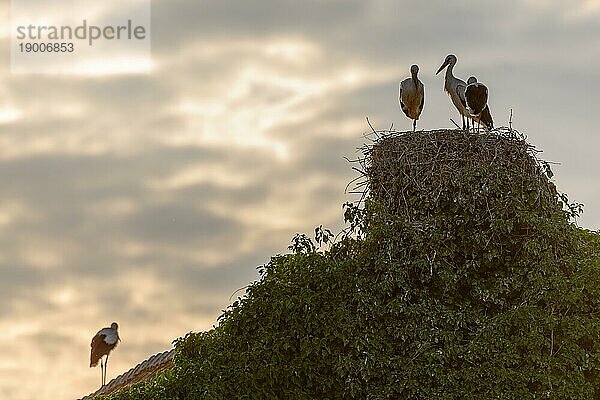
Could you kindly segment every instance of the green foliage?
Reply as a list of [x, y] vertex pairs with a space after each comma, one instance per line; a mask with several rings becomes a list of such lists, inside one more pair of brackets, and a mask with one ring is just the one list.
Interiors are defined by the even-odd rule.
[[[600, 280], [600, 235], [574, 227], [568, 220], [575, 212], [549, 181], [548, 165], [537, 161], [531, 147], [521, 138], [498, 135], [466, 135], [458, 130], [390, 136], [369, 147], [365, 167], [369, 183], [369, 196], [363, 209], [347, 203], [344, 215], [350, 227], [332, 244], [332, 233], [319, 226], [314, 242], [305, 235], [296, 235], [290, 247], [292, 254], [274, 257], [259, 269], [260, 278], [219, 317], [219, 325], [208, 332], [190, 333], [176, 341], [176, 367], [156, 379], [110, 397], [116, 399], [569, 399], [600, 399]], [[330, 249], [318, 251], [326, 243]]]

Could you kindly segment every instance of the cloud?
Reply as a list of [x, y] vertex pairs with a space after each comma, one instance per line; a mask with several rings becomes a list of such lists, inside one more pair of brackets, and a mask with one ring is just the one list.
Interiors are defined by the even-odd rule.
[[[209, 329], [234, 292], [258, 277], [254, 268], [285, 249], [293, 235], [321, 224], [339, 231], [342, 225], [341, 203], [357, 199], [343, 190], [356, 174], [342, 156], [354, 157], [368, 128], [365, 117], [378, 129], [410, 127], [397, 105], [397, 85], [412, 63], [419, 62], [426, 89], [425, 111], [418, 125], [426, 129], [450, 126], [457, 114], [442, 90], [442, 77], [433, 75], [447, 53], [454, 52], [460, 57], [454, 73], [462, 77], [474, 74], [489, 86], [491, 109], [498, 124], [506, 124], [513, 108], [515, 126], [546, 152], [542, 156], [563, 163], [557, 170], [557, 185], [587, 206], [582, 223], [590, 227], [600, 227], [600, 198], [587, 184], [597, 176], [595, 161], [598, 92], [597, 24], [593, 21], [595, 2], [578, 2], [574, 8], [583, 12], [566, 18], [564, 5], [517, 0], [481, 3], [436, 1], [432, 3], [345, 0], [296, 2], [244, 1], [199, 3], [183, 0], [153, 2], [153, 71], [146, 75], [123, 74], [80, 76], [11, 75], [7, 65], [0, 65], [0, 243], [0, 302], [5, 305], [0, 311], [0, 353], [0, 398], [74, 398], [95, 390], [99, 372], [87, 368], [90, 336], [114, 320], [121, 325], [123, 340], [112, 359], [109, 374], [114, 377], [154, 353], [169, 348], [171, 340], [191, 330]], [[0, 51], [8, 51], [8, 40], [0, 34]], [[25, 386], [19, 384], [25, 377], [35, 383]]]

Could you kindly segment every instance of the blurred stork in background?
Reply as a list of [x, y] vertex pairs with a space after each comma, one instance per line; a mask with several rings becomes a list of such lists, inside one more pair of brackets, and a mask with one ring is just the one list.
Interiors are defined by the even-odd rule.
[[399, 103], [402, 110], [407, 117], [413, 120], [413, 133], [416, 129], [416, 124], [423, 109], [424, 103], [424, 85], [418, 78], [419, 67], [416, 65], [412, 65], [410, 70], [411, 72], [411, 77], [403, 80], [399, 86]]
[[[93, 338], [91, 342], [90, 367], [95, 367], [100, 360], [102, 379], [101, 387], [106, 384], [106, 371], [109, 354], [117, 345], [120, 340], [118, 333], [118, 324], [114, 321], [110, 327], [106, 327], [97, 332], [97, 333]], [[107, 356], [103, 365], [102, 356]]]

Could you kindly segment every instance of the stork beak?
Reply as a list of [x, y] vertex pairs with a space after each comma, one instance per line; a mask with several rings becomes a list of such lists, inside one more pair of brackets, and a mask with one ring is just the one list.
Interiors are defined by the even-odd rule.
[[441, 71], [449, 64], [448, 61], [445, 61], [440, 67], [437, 71], [436, 74], [437, 75]]

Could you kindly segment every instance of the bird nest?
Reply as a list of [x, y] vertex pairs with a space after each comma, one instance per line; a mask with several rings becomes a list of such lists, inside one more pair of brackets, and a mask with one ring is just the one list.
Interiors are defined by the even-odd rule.
[[540, 151], [526, 141], [526, 137], [513, 129], [499, 127], [488, 133], [469, 133], [462, 130], [451, 130], [445, 129], [415, 132], [373, 131], [365, 137], [370, 141], [361, 148], [362, 156], [353, 162], [359, 164], [354, 169], [361, 174], [355, 181], [352, 192], [361, 194], [361, 201], [368, 197], [380, 204], [395, 215], [404, 216], [409, 220], [442, 211], [449, 203], [458, 203], [469, 209], [470, 202], [474, 207], [483, 207], [488, 214], [494, 211], [491, 207], [507, 207], [508, 203], [500, 200], [504, 197], [513, 197], [516, 202], [528, 208], [551, 211], [556, 209], [558, 198], [556, 188], [550, 181], [552, 174], [549, 163], [537, 158]]

